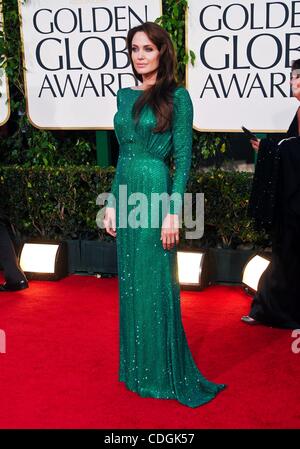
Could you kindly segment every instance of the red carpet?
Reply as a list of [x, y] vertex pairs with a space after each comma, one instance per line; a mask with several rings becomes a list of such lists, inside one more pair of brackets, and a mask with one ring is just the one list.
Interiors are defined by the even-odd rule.
[[219, 286], [210, 288], [203, 292], [183, 292], [182, 297], [182, 311], [185, 329], [193, 355], [203, 374], [211, 380], [228, 384], [227, 389], [211, 402], [197, 409], [190, 409], [172, 400], [143, 399], [126, 389], [118, 380], [118, 300], [116, 279], [98, 279], [91, 277], [72, 276], [56, 283], [31, 281], [30, 289], [12, 294], [0, 294], [0, 327], [6, 334], [7, 352], [0, 355], [0, 428], [196, 428], [300, 428], [300, 354], [294, 354], [291, 350], [291, 331], [275, 329], [260, 326], [250, 327], [240, 322], [240, 316], [248, 312], [250, 300], [240, 288]]

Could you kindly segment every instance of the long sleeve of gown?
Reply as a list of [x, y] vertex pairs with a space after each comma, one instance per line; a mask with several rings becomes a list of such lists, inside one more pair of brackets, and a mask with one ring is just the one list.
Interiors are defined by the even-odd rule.
[[[183, 199], [189, 174], [191, 164], [192, 146], [192, 141], [193, 131], [192, 127], [193, 121], [193, 106], [188, 91], [183, 88], [179, 88], [174, 95], [174, 104], [172, 130], [173, 142], [173, 155], [175, 167], [175, 171], [173, 177], [172, 189], [171, 194], [179, 193]], [[175, 201], [171, 201], [170, 208], [170, 214], [179, 214], [181, 211], [181, 206]]]
[[[116, 207], [116, 203], [119, 185], [118, 166], [118, 162], [116, 168], [116, 169], [113, 181], [111, 186], [111, 190], [108, 196], [107, 201], [107, 206], [110, 207]], [[119, 110], [120, 102], [120, 89], [117, 93], [117, 107]]]

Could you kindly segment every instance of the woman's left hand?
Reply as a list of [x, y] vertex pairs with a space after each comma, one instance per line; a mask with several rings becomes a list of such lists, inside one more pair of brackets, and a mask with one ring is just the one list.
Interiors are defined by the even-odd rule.
[[179, 241], [179, 222], [178, 215], [176, 214], [167, 214], [162, 224], [161, 237], [163, 248], [169, 250], [173, 248], [176, 242], [177, 245]]

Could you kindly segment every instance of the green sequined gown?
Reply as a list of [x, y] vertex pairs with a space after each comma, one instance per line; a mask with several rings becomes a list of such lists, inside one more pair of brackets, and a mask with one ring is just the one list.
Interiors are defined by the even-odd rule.
[[[164, 250], [160, 239], [161, 227], [150, 228], [150, 208], [148, 225], [134, 228], [121, 226], [118, 204], [120, 185], [127, 185], [127, 197], [134, 192], [143, 192], [150, 201], [151, 193], [173, 192], [184, 193], [189, 172], [191, 159], [193, 107], [186, 88], [180, 87], [174, 93], [173, 129], [160, 134], [151, 132], [157, 122], [150, 107], [144, 107], [137, 126], [132, 118], [132, 106], [142, 91], [129, 88], [119, 89], [117, 96], [118, 110], [114, 119], [115, 132], [120, 146], [120, 150], [116, 173], [111, 191], [116, 198], [117, 224], [117, 241], [120, 305], [120, 357], [119, 380], [125, 383], [128, 388], [144, 397], [175, 399], [187, 406], [196, 407], [211, 400], [225, 386], [207, 381], [201, 374], [196, 366], [188, 346], [181, 319], [180, 294], [177, 272], [176, 249]], [[165, 159], [172, 153], [175, 164], [175, 172], [172, 183], [169, 174], [169, 169]], [[128, 205], [128, 215], [135, 207]], [[108, 205], [113, 205], [109, 199]]]

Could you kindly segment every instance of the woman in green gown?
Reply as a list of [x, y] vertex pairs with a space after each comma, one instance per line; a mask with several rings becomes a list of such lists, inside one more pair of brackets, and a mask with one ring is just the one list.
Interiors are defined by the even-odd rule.
[[[180, 202], [169, 201], [169, 211], [166, 215], [161, 202], [159, 208], [155, 207], [152, 194], [179, 194], [181, 198], [185, 191], [191, 160], [193, 107], [190, 97], [186, 89], [177, 85], [175, 81], [175, 52], [168, 33], [155, 23], [147, 22], [130, 30], [127, 39], [129, 54], [135, 76], [143, 83], [137, 87], [120, 89], [117, 94], [118, 110], [114, 119], [115, 130], [120, 147], [119, 159], [104, 221], [107, 232], [117, 238], [118, 266], [120, 298], [120, 360], [119, 379], [131, 390], [144, 397], [176, 399], [181, 403], [190, 407], [196, 407], [211, 400], [225, 386], [207, 381], [198, 370], [188, 346], [181, 319], [180, 294], [177, 271], [176, 246], [179, 240], [179, 226]], [[171, 181], [167, 159], [170, 155], [174, 158], [175, 172]], [[138, 202], [131, 199], [138, 192]]]

